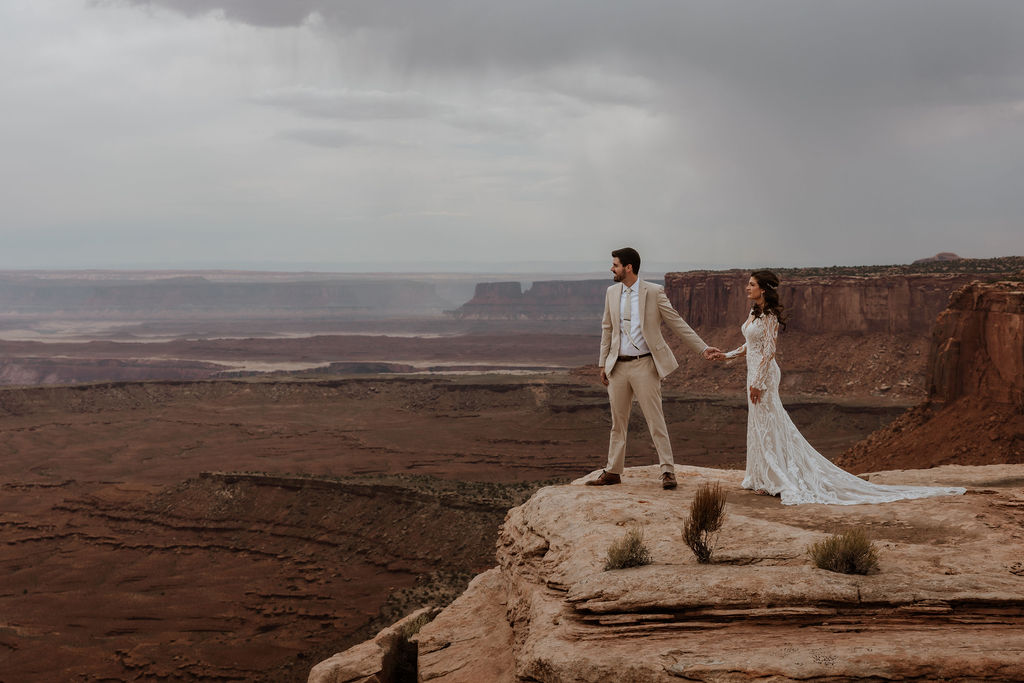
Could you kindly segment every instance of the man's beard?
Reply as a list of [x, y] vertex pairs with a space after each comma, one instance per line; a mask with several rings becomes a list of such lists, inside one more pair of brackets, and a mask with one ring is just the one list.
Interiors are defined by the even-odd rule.
[[624, 277], [623, 275], [618, 275], [613, 273], [613, 281], [617, 283], [623, 281]]

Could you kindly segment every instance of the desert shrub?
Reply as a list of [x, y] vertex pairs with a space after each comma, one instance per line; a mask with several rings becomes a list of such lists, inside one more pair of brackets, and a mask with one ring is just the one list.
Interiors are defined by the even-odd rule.
[[605, 570], [619, 569], [643, 566], [651, 563], [651, 555], [645, 543], [643, 528], [638, 524], [634, 524], [623, 537], [613, 542], [607, 552], [607, 560], [605, 566]]
[[428, 612], [424, 612], [415, 618], [403, 624], [399, 630], [400, 636], [406, 640], [411, 639], [414, 635], [418, 634], [422, 627], [432, 620], [432, 615]]
[[815, 543], [808, 548], [808, 553], [817, 567], [834, 572], [849, 574], [866, 574], [870, 571], [878, 568], [877, 550], [863, 529], [855, 528], [831, 536]]
[[699, 486], [691, 503], [689, 516], [683, 528], [683, 539], [693, 552], [700, 563], [709, 563], [713, 552], [718, 533], [725, 519], [726, 494], [722, 491], [720, 484], [716, 481], [714, 484], [704, 483]]

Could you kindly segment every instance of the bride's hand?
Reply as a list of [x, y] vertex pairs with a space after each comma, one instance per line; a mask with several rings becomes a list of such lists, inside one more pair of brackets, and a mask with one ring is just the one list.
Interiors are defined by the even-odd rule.
[[708, 346], [703, 352], [703, 356], [706, 360], [713, 361], [720, 360], [725, 357], [723, 352], [719, 348]]
[[763, 394], [762, 390], [761, 390], [756, 387], [751, 386], [749, 390], [750, 399], [753, 404], [758, 404]]

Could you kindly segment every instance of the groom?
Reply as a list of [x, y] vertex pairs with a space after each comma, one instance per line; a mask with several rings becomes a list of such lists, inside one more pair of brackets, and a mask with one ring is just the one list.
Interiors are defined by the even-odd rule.
[[663, 412], [660, 382], [678, 367], [678, 363], [662, 335], [660, 326], [664, 323], [695, 351], [710, 359], [720, 350], [707, 345], [675, 311], [661, 287], [639, 279], [640, 255], [635, 249], [628, 247], [610, 252], [613, 258], [611, 270], [615, 284], [607, 289], [602, 326], [602, 336], [599, 361], [602, 383], [608, 387], [612, 420], [608, 458], [604, 471], [598, 478], [587, 482], [588, 486], [620, 484], [624, 463], [627, 432], [632, 400], [635, 396], [647, 423], [658, 454], [661, 467], [661, 481], [664, 489], [676, 488], [673, 456]]

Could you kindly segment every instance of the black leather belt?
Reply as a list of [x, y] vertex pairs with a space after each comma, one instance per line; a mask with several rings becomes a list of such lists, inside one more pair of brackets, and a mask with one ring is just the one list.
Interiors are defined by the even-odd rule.
[[627, 362], [651, 356], [653, 354], [650, 352], [636, 356], [625, 356], [621, 355], [617, 357], [617, 362]]

